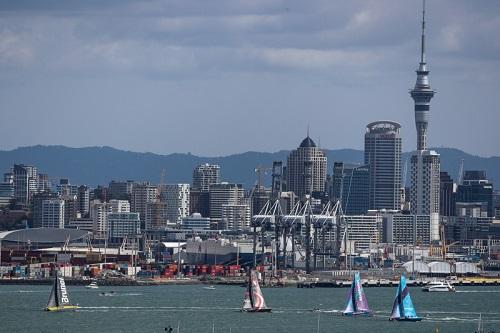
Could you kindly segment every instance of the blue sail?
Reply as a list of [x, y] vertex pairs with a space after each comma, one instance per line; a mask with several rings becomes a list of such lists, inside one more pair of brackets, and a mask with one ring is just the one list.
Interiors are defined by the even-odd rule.
[[406, 279], [404, 275], [402, 275], [398, 286], [396, 296], [394, 302], [390, 320], [416, 321], [422, 320], [417, 315], [412, 301], [410, 296], [409, 289], [406, 283]]

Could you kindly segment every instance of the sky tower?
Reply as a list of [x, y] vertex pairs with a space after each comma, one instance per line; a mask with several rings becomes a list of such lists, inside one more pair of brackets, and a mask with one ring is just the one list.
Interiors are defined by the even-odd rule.
[[410, 210], [412, 214], [429, 216], [429, 231], [431, 240], [439, 240], [439, 204], [440, 182], [440, 157], [438, 153], [427, 148], [427, 131], [430, 102], [435, 92], [431, 89], [428, 78], [429, 70], [428, 72], [425, 56], [425, 0], [423, 0], [421, 45], [420, 60], [415, 87], [409, 92], [414, 101], [415, 120], [417, 133], [417, 150], [411, 157], [411, 178], [410, 201]]
[[436, 92], [430, 87], [428, 76], [429, 70], [428, 72], [425, 56], [425, 0], [423, 0], [422, 23], [421, 48], [420, 60], [419, 67], [417, 71], [417, 78], [415, 86], [410, 92], [415, 104], [414, 108], [415, 114], [415, 119], [417, 134], [417, 151], [427, 150], [427, 136], [428, 118], [430, 107], [430, 101]]

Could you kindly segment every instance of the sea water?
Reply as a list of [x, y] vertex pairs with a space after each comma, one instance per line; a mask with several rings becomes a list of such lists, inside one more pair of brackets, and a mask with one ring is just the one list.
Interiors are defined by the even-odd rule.
[[[500, 332], [500, 287], [457, 287], [456, 293], [426, 293], [415, 287], [409, 288], [418, 315], [424, 319], [420, 322], [388, 322], [395, 294], [395, 288], [364, 288], [373, 317], [343, 317], [341, 313], [345, 305], [347, 289], [331, 288], [300, 289], [296, 288], [262, 288], [267, 304], [273, 309], [273, 313], [243, 313], [239, 311], [243, 300], [245, 289], [237, 286], [217, 286], [215, 290], [207, 290], [198, 285], [178, 285], [131, 287], [103, 287], [92, 289], [76, 286], [68, 286], [69, 295], [72, 303], [82, 307], [77, 311], [53, 313], [42, 311], [50, 294], [50, 286], [0, 285], [0, 332], [165, 332], [165, 327], [172, 326], [175, 333], [180, 326], [180, 332], [211, 332], [214, 325], [216, 332], [289, 332], [293, 333], [314, 332], [323, 332], [367, 332], [372, 333], [409, 332], [435, 332], [437, 327], [440, 333], [450, 332], [457, 333], [475, 332], [480, 312], [485, 330]], [[312, 312], [316, 308], [320, 308], [320, 312]]]

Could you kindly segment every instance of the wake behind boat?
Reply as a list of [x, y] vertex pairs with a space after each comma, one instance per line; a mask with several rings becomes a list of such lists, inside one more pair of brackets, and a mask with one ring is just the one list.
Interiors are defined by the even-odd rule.
[[47, 311], [57, 311], [74, 310], [80, 308], [77, 306], [71, 305], [65, 283], [64, 278], [60, 276], [59, 277], [57, 272], [56, 275], [50, 296], [49, 295], [49, 300], [45, 309]]
[[406, 279], [404, 275], [401, 275], [399, 284], [397, 290], [396, 296], [394, 302], [392, 312], [389, 320], [404, 321], [421, 321], [421, 318], [417, 316], [415, 309], [410, 296], [409, 289], [406, 283]]
[[342, 314], [347, 316], [364, 315], [369, 315], [371, 314], [365, 294], [360, 279], [359, 273], [355, 273], [350, 289], [347, 296], [347, 304], [345, 309]]
[[249, 275], [248, 287], [245, 293], [245, 296], [243, 304], [242, 311], [247, 312], [271, 312], [271, 308], [267, 307], [262, 293], [259, 284], [256, 272], [254, 270], [250, 270]]

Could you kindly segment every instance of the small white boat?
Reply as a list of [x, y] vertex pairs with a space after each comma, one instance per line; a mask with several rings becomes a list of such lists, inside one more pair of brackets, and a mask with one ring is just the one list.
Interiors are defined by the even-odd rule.
[[100, 287], [98, 286], [96, 281], [94, 281], [92, 282], [88, 285], [87, 284], [86, 288], [91, 289], [97, 289]]
[[216, 290], [216, 287], [212, 285], [208, 286], [203, 287], [203, 289], [208, 290]]
[[455, 287], [450, 284], [449, 282], [445, 281], [432, 281], [434, 282], [430, 282], [422, 288], [422, 291], [429, 292], [452, 292], [456, 291]]

